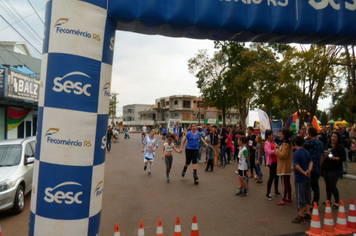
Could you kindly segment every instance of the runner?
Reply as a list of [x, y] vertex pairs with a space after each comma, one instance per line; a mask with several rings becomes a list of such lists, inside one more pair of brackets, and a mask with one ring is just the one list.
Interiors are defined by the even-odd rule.
[[141, 133], [142, 137], [142, 142], [144, 140], [146, 135], [147, 129], [147, 128], [144, 123], [144, 127], [143, 125]]
[[204, 146], [208, 146], [208, 145], [197, 130], [197, 128], [196, 124], [192, 124], [191, 127], [191, 131], [189, 131], [183, 139], [180, 151], [182, 151], [183, 148], [186, 141], [187, 141], [187, 145], [185, 153], [186, 153], [186, 160], [182, 173], [182, 177], [184, 177], [185, 176], [188, 165], [192, 162], [193, 166], [193, 173], [194, 183], [197, 185], [199, 182], [197, 172], [197, 160], [199, 152], [199, 140], [200, 140], [206, 145]]
[[164, 142], [166, 140], [167, 130], [165, 126], [165, 124], [162, 129], [162, 142]]
[[170, 136], [167, 140], [167, 143], [164, 143], [162, 153], [162, 160], [165, 160], [166, 168], [167, 181], [169, 184], [170, 180], [169, 175], [172, 165], [173, 160], [173, 156], [172, 149], [174, 149], [177, 153], [181, 153], [181, 150], [178, 150], [173, 143], [173, 140]]
[[108, 126], [107, 135], [107, 140], [106, 147], [108, 152], [110, 152], [111, 148], [112, 141], [113, 135], [112, 127], [110, 126]]
[[149, 167], [148, 174], [151, 175], [151, 169], [154, 159], [155, 155], [155, 151], [158, 146], [157, 140], [155, 137], [155, 131], [152, 129], [149, 136], [146, 136], [143, 142], [142, 149], [142, 153], [144, 153], [144, 164], [145, 162], [144, 168], [145, 172], [147, 168], [147, 163], [149, 163]]

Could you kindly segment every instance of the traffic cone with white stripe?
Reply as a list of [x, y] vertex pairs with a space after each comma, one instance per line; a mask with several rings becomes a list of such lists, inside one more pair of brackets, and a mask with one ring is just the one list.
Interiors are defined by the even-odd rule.
[[158, 220], [158, 221], [156, 233], [156, 236], [164, 236], [163, 231], [162, 221], [160, 217]]
[[177, 215], [175, 226], [174, 232], [174, 236], [182, 236], [180, 221], [180, 219]]
[[118, 223], [115, 224], [115, 228], [114, 235], [112, 236], [120, 236], [120, 232], [119, 225]]
[[326, 203], [325, 215], [324, 222], [324, 226], [322, 231], [324, 234], [329, 236], [338, 235], [338, 234], [335, 230], [334, 222], [330, 202], [328, 199]]
[[199, 234], [197, 220], [196, 216], [194, 214], [193, 219], [191, 230], [191, 236], [199, 236]]
[[145, 236], [143, 222], [143, 220], [140, 220], [140, 222], [137, 236]]
[[356, 233], [356, 212], [355, 207], [354, 200], [355, 199], [351, 198], [349, 208], [348, 217], [348, 221], [347, 223], [348, 229], [354, 233]]
[[344, 201], [342, 200], [340, 200], [338, 215], [337, 219], [336, 226], [335, 230], [340, 234], [343, 235], [347, 234], [351, 234], [352, 233], [349, 229], [348, 231], [347, 224], [346, 215], [344, 205]]
[[314, 236], [323, 236], [324, 234], [322, 232], [321, 226], [319, 213], [318, 210], [318, 206], [316, 202], [314, 202], [314, 204], [312, 214], [312, 218], [310, 228], [310, 230], [306, 232], [306, 234]]

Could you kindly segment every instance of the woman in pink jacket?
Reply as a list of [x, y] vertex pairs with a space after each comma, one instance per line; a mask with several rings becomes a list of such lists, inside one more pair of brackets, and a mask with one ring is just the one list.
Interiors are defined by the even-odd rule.
[[281, 195], [278, 190], [278, 185], [277, 166], [277, 162], [278, 158], [275, 152], [275, 148], [276, 144], [274, 142], [274, 135], [272, 130], [266, 130], [266, 140], [264, 148], [265, 152], [267, 165], [269, 168], [269, 178], [267, 186], [267, 190], [266, 199], [271, 200], [272, 200], [272, 195], [271, 197], [270, 191], [272, 186], [272, 182], [274, 181], [275, 193], [275, 195], [280, 197]]

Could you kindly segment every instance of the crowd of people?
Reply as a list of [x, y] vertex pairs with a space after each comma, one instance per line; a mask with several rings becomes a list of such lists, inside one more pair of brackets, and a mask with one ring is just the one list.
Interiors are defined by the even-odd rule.
[[[261, 167], [263, 164], [268, 167], [269, 176], [267, 181], [265, 198], [269, 200], [273, 199], [271, 192], [272, 185], [274, 185], [274, 196], [281, 198], [277, 205], [282, 206], [292, 202], [292, 185], [294, 189], [299, 213], [292, 223], [300, 223], [311, 220], [310, 212], [313, 201], [319, 205], [320, 197], [319, 178], [323, 176], [326, 188], [326, 200], [330, 201], [334, 198], [333, 208], [338, 210], [340, 197], [337, 185], [338, 181], [348, 170], [348, 162], [356, 154], [356, 133], [352, 128], [349, 132], [346, 127], [329, 127], [323, 126], [320, 133], [312, 126], [302, 126], [295, 136], [290, 129], [286, 128], [279, 130], [276, 138], [272, 130], [266, 130], [263, 138], [260, 134], [255, 134], [253, 127], [248, 127], [247, 132], [238, 124], [234, 127], [220, 127], [216, 125], [210, 125], [198, 126], [192, 123], [185, 132], [181, 131], [169, 133], [164, 126], [160, 129], [163, 144], [162, 157], [166, 164], [167, 183], [171, 182], [169, 176], [173, 161], [173, 150], [179, 153], [185, 152], [185, 161], [181, 176], [185, 177], [189, 165], [192, 164], [194, 184], [199, 184], [197, 163], [206, 163], [205, 172], [214, 172], [214, 168], [226, 169], [229, 163], [239, 163], [236, 172], [239, 177], [239, 185], [235, 196], [248, 196], [249, 182], [253, 178], [259, 186], [263, 184], [263, 175]], [[144, 155], [144, 170], [148, 169], [148, 174], [150, 174], [158, 142], [153, 128], [146, 136], [147, 129], [143, 126], [142, 133], [142, 151]], [[113, 135], [109, 126], [107, 140]], [[111, 142], [107, 142], [108, 151], [110, 151]], [[283, 190], [281, 194], [279, 191], [279, 181]], [[294, 173], [294, 184], [291, 183], [291, 177]]]

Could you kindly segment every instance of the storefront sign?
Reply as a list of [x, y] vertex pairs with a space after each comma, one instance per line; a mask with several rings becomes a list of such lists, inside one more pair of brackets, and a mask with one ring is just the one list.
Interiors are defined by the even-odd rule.
[[40, 81], [32, 77], [16, 72], [12, 70], [9, 70], [9, 72], [7, 82], [7, 91], [5, 94], [7, 97], [16, 99], [23, 100], [38, 102], [39, 97], [39, 93]]
[[4, 85], [5, 81], [6, 69], [4, 68], [0, 68], [0, 97], [4, 97]]

